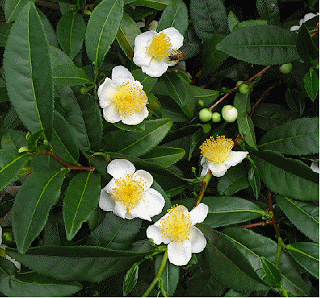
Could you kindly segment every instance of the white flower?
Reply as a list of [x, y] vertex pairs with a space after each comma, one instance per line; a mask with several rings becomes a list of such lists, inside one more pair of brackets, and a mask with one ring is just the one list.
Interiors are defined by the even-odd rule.
[[152, 77], [159, 77], [168, 70], [168, 66], [174, 66], [178, 61], [170, 58], [181, 52], [178, 49], [183, 45], [183, 41], [184, 37], [178, 30], [173, 27], [170, 27], [158, 33], [152, 30], [143, 33], [138, 35], [135, 39], [135, 44], [133, 62], [137, 65], [141, 67], [142, 71]]
[[319, 162], [312, 162], [311, 166], [310, 167], [313, 172], [319, 173]]
[[305, 15], [304, 18], [299, 21], [299, 26], [292, 26], [290, 29], [290, 31], [298, 31], [303, 23], [304, 23], [318, 15], [319, 15], [319, 13], [315, 14], [311, 13], [309, 13]]
[[237, 118], [238, 113], [237, 110], [234, 106], [230, 105], [227, 105], [223, 107], [221, 112], [222, 114], [222, 116], [226, 122], [234, 122]]
[[6, 255], [5, 251], [6, 245], [1, 244], [2, 242], [2, 228], [0, 225], [0, 256], [6, 257], [5, 258], [13, 263], [18, 270], [22, 269], [21, 268], [21, 264], [15, 260], [10, 257], [11, 256]]
[[135, 171], [135, 167], [130, 161], [123, 159], [115, 159], [108, 164], [107, 171], [113, 177], [109, 183], [101, 191], [99, 207], [105, 211], [113, 211], [113, 213], [122, 218], [131, 219], [137, 217], [151, 221], [151, 217], [152, 217], [160, 213], [164, 207], [165, 201], [163, 197], [159, 192], [152, 188], [150, 188], [153, 182], [153, 178], [151, 174], [143, 170], [139, 170]]
[[139, 81], [135, 81], [131, 73], [124, 66], [117, 66], [113, 68], [111, 78], [106, 78], [102, 85], [99, 86], [98, 91], [99, 103], [101, 108], [103, 108], [103, 115], [106, 121], [113, 123], [121, 121], [125, 124], [130, 125], [135, 125], [141, 123], [149, 114], [146, 104], [148, 103], [148, 98], [143, 90], [143, 86]]
[[193, 253], [199, 253], [204, 250], [207, 242], [202, 232], [194, 226], [197, 223], [201, 223], [206, 217], [208, 213], [208, 206], [202, 203], [199, 204], [199, 205], [189, 212], [188, 212], [187, 208], [181, 205], [177, 205], [168, 210], [168, 213], [158, 220], [155, 224], [148, 227], [146, 233], [147, 233], [147, 237], [153, 239], [154, 243], [158, 245], [163, 242], [163, 243], [168, 244], [167, 251], [170, 263], [179, 266], [186, 265], [190, 260]]
[[203, 167], [201, 174], [202, 177], [210, 170], [213, 176], [219, 177], [223, 176], [230, 167], [236, 165], [242, 161], [246, 157], [249, 152], [245, 151], [232, 151], [233, 146], [234, 144], [232, 139], [227, 138], [226, 140], [225, 136], [217, 136], [215, 140], [213, 136], [209, 137], [200, 147], [201, 153], [202, 155], [201, 164]]

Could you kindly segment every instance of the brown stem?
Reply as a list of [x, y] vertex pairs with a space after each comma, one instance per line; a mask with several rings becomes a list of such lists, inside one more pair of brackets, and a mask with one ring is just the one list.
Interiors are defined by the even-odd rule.
[[255, 223], [242, 226], [239, 227], [243, 228], [251, 228], [261, 226], [268, 224], [271, 224], [272, 222], [271, 220], [267, 222], [262, 221], [262, 222]]
[[251, 112], [249, 116], [251, 119], [252, 115], [253, 117], [254, 111], [260, 103], [265, 96], [269, 91], [270, 90], [274, 87], [272, 86], [270, 87], [269, 87], [267, 91], [264, 92], [264, 93], [254, 105], [252, 108]]
[[73, 169], [76, 170], [86, 170], [84, 171], [94, 172], [95, 170], [95, 168], [93, 167], [88, 167], [80, 166], [70, 165], [65, 162], [58, 156], [49, 152], [50, 151], [46, 151], [45, 150], [44, 155], [48, 155], [51, 156], [62, 164], [67, 168]]
[[212, 176], [212, 174], [210, 170], [209, 170], [207, 174], [206, 174], [201, 182], [202, 186], [200, 190], [199, 194], [196, 200], [193, 208], [197, 207], [201, 201], [208, 184]]
[[273, 225], [277, 236], [277, 238], [281, 238], [280, 233], [280, 231], [275, 218], [273, 210], [273, 205], [271, 192], [268, 193], [269, 207], [269, 212], [271, 211], [273, 215], [271, 219]]

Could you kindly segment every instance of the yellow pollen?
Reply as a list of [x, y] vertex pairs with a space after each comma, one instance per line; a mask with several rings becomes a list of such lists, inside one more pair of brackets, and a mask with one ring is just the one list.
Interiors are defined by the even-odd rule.
[[150, 45], [147, 49], [148, 54], [157, 60], [163, 60], [167, 58], [169, 56], [172, 46], [170, 39], [167, 35], [161, 32], [155, 35]]
[[114, 200], [122, 203], [125, 207], [127, 211], [128, 211], [136, 207], [140, 202], [142, 198], [142, 194], [146, 188], [145, 186], [145, 182], [139, 179], [133, 177], [133, 174], [127, 174], [123, 177], [115, 180], [116, 186], [110, 191], [111, 197]]
[[148, 99], [145, 93], [142, 93], [142, 87], [136, 84], [128, 82], [124, 82], [126, 83], [121, 84], [114, 96], [114, 101], [116, 108], [119, 112], [119, 114], [124, 118], [126, 114], [132, 115], [137, 112], [140, 113], [143, 111], [144, 106], [148, 103]]
[[210, 162], [220, 164], [224, 162], [228, 157], [232, 148], [233, 148], [233, 140], [229, 138], [226, 139], [225, 136], [217, 136], [215, 140], [213, 136], [211, 136], [211, 137], [203, 142], [203, 144], [199, 147], [201, 151], [202, 156], [209, 160]]
[[172, 242], [181, 242], [189, 238], [190, 232], [191, 227], [192, 229], [192, 224], [190, 216], [188, 212], [180, 205], [175, 205], [168, 210], [168, 216], [161, 220], [159, 228], [165, 236], [169, 238]]

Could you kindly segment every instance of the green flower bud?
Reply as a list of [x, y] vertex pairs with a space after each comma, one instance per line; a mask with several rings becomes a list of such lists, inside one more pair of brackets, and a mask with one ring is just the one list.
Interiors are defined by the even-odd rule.
[[200, 110], [199, 115], [199, 119], [203, 122], [208, 122], [212, 117], [212, 111], [207, 108], [203, 108], [205, 109]]
[[13, 240], [13, 235], [11, 233], [7, 232], [5, 232], [2, 237], [4, 238], [2, 239], [8, 242], [12, 242]]
[[24, 152], [28, 152], [29, 150], [29, 148], [27, 147], [20, 147], [18, 152], [20, 153]]
[[240, 93], [245, 94], [247, 94], [249, 91], [250, 87], [248, 85], [244, 84], [240, 86], [239, 89]]
[[242, 81], [237, 81], [236, 86], [238, 86], [242, 84], [244, 82]]
[[199, 106], [203, 106], [204, 105], [204, 101], [202, 100], [198, 100], [198, 104]]
[[283, 64], [282, 67], [281, 65], [279, 69], [281, 73], [286, 74], [290, 73], [292, 69], [292, 64], [290, 63], [286, 64]]
[[212, 115], [212, 122], [220, 122], [221, 120], [221, 114], [217, 112], [214, 112]]
[[234, 106], [230, 105], [225, 105], [227, 106], [224, 106], [221, 113], [222, 113], [222, 116], [226, 122], [234, 122], [237, 118], [237, 110]]

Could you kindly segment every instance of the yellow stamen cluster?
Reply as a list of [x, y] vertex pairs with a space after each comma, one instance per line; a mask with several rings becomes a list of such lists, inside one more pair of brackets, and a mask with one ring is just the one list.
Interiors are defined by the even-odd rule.
[[201, 151], [202, 156], [209, 160], [210, 162], [219, 164], [223, 163], [227, 159], [234, 144], [232, 139], [228, 138], [226, 140], [225, 136], [217, 136], [215, 140], [213, 136], [212, 135], [209, 139], [205, 140], [201, 146], [199, 147]]
[[161, 32], [155, 35], [149, 47], [146, 49], [150, 56], [157, 60], [163, 60], [167, 58], [169, 56], [172, 46], [170, 39], [167, 35]]
[[135, 178], [133, 174], [127, 174], [120, 178], [115, 181], [116, 186], [110, 192], [113, 200], [121, 202], [125, 207], [127, 211], [128, 211], [136, 207], [140, 202], [142, 198], [142, 195], [146, 188], [145, 181]]
[[159, 228], [165, 236], [169, 238], [172, 242], [181, 242], [185, 240], [185, 239], [189, 239], [189, 235], [190, 229], [192, 225], [191, 219], [189, 213], [180, 205], [175, 205], [168, 210], [168, 215], [161, 219]]
[[137, 112], [141, 113], [144, 107], [148, 103], [148, 99], [145, 93], [141, 94], [142, 87], [134, 83], [130, 82], [126, 82], [121, 84], [114, 96], [114, 101], [116, 108], [121, 116], [125, 117], [126, 114], [132, 115]]

